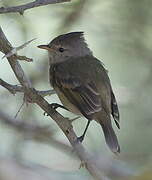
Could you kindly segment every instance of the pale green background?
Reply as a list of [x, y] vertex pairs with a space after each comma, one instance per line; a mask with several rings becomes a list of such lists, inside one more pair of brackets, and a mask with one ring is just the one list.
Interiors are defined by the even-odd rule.
[[[117, 98], [120, 110], [121, 129], [119, 130], [115, 127], [121, 147], [121, 154], [117, 159], [126, 166], [125, 171], [130, 172], [139, 173], [147, 169], [151, 168], [152, 164], [152, 109], [152, 84], [151, 86], [152, 78], [152, 20], [152, 1], [148, 0], [86, 0], [81, 2], [85, 6], [79, 5], [79, 0], [75, 0], [71, 3], [53, 5], [32, 9], [25, 12], [23, 16], [16, 14], [0, 14], [0, 24], [7, 37], [13, 46], [18, 46], [33, 38], [38, 38], [19, 53], [25, 55], [34, 59], [34, 63], [20, 62], [28, 77], [33, 80], [34, 87], [40, 90], [46, 90], [51, 88], [48, 82], [48, 60], [47, 53], [35, 47], [41, 44], [47, 43], [56, 36], [63, 33], [73, 31], [84, 31], [87, 42], [97, 58], [103, 62], [108, 70], [112, 85]], [[20, 161], [37, 164], [50, 168], [49, 173], [59, 179], [89, 179], [90, 177], [84, 169], [78, 169], [80, 163], [78, 159], [74, 158], [74, 152], [66, 152], [55, 147], [49, 143], [37, 142], [29, 138], [25, 142], [24, 136], [11, 128], [0, 122], [0, 157], [19, 157]], [[29, 105], [28, 107], [24, 106], [17, 118], [26, 121], [32, 121], [39, 124], [48, 126], [55, 131], [55, 138], [67, 144], [69, 144], [62, 132], [52, 120], [43, 115], [43, 111], [35, 105]], [[105, 144], [102, 131], [96, 122], [92, 122], [83, 145], [94, 154], [115, 158]], [[14, 117], [22, 102], [23, 95], [18, 93], [16, 96], [12, 96], [8, 91], [0, 86], [0, 110]], [[6, 59], [0, 60], [0, 78], [11, 84], [18, 84], [16, 79]], [[78, 136], [82, 133], [87, 121], [82, 118], [73, 124]], [[18, 5], [21, 1], [16, 0], [1, 0], [0, 5]], [[58, 97], [56, 95], [45, 98], [50, 102], [58, 102]], [[61, 110], [62, 114], [71, 118], [76, 116]], [[0, 52], [0, 59], [4, 55]], [[116, 163], [116, 166], [121, 167], [121, 165]]]

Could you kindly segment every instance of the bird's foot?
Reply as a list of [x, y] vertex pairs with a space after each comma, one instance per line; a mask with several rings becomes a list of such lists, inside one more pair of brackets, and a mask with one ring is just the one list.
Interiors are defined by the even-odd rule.
[[84, 135], [83, 135], [79, 137], [78, 136], [77, 141], [82, 143], [84, 139]]
[[83, 141], [88, 128], [91, 121], [92, 120], [88, 120], [86, 127], [83, 133], [80, 137], [77, 138], [77, 142], [81, 142], [82, 144], [82, 140]]
[[68, 109], [62, 105], [56, 103], [52, 103], [51, 105], [50, 103], [50, 107], [56, 110], [57, 108], [61, 108], [67, 110], [68, 112]]
[[[61, 105], [56, 103], [51, 103], [53, 104], [49, 104], [49, 107], [55, 109], [56, 110], [58, 108], [62, 108], [68, 111], [69, 110], [65, 107]], [[44, 112], [43, 114], [48, 116], [48, 113]]]
[[44, 116], [48, 116], [50, 115], [46, 112], [44, 112], [43, 114]]
[[81, 161], [79, 168], [80, 169], [86, 167], [86, 165], [85, 161]]

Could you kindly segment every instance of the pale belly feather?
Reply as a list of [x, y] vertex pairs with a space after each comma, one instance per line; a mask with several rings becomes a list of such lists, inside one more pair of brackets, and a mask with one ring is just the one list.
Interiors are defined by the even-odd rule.
[[61, 91], [60, 92], [58, 88], [55, 88], [55, 90], [60, 100], [65, 107], [71, 112], [75, 114], [80, 115], [82, 116], [81, 112], [80, 112], [76, 106], [75, 106], [70, 102], [69, 101]]

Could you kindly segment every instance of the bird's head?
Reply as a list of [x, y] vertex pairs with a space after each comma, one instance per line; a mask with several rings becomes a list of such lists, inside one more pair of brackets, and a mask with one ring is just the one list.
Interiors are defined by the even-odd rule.
[[49, 44], [45, 45], [39, 45], [38, 48], [45, 49], [48, 51], [49, 55], [50, 63], [59, 63], [74, 57], [74, 58], [78, 57], [82, 57], [87, 55], [91, 55], [92, 53], [90, 49], [88, 47], [86, 42], [85, 41], [83, 34], [83, 32], [73, 32], [65, 34], [64, 34], [57, 37], [52, 40]]

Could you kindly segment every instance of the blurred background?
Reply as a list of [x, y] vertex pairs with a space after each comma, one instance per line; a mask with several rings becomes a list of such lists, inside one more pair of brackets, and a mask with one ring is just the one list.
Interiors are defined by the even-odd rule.
[[[33, 63], [19, 62], [37, 90], [46, 90], [50, 89], [48, 78], [48, 59], [47, 52], [38, 49], [37, 45], [48, 43], [56, 36], [60, 34], [72, 31], [84, 31], [87, 42], [97, 58], [103, 62], [108, 71], [119, 106], [120, 111], [121, 129], [119, 130], [113, 125], [117, 134], [121, 148], [121, 153], [118, 157], [111, 153], [106, 145], [101, 128], [96, 122], [92, 122], [88, 131], [87, 135], [83, 144], [92, 154], [98, 161], [108, 178], [112, 180], [133, 179], [148, 180], [152, 179], [152, 118], [152, 60], [151, 56], [152, 48], [152, 1], [148, 0], [90, 0], [73, 0], [72, 2], [46, 6], [28, 10], [22, 15], [17, 13], [3, 14], [0, 15], [0, 24], [6, 36], [14, 47], [18, 46], [31, 39], [38, 38], [19, 53], [21, 55], [25, 55], [34, 59]], [[81, 179], [88, 180], [92, 178], [84, 168], [79, 168], [81, 162], [76, 156], [68, 141], [56, 124], [48, 117], [43, 115], [43, 111], [34, 104], [24, 105], [16, 119], [15, 116], [20, 107], [23, 102], [23, 93], [18, 93], [14, 96], [1, 86], [0, 89], [0, 180], [24, 179], [41, 180], [59, 180], [66, 179], [72, 180]], [[11, 84], [19, 84], [14, 75], [6, 59], [0, 60], [0, 78]], [[84, 118], [72, 122], [77, 135], [81, 135], [87, 122]], [[26, 0], [0, 0], [0, 6], [12, 6], [30, 2]], [[46, 97], [48, 102], [60, 102], [56, 95]], [[76, 116], [66, 111], [60, 110], [58, 111], [66, 117], [73, 118]], [[4, 56], [0, 51], [0, 59]]]

